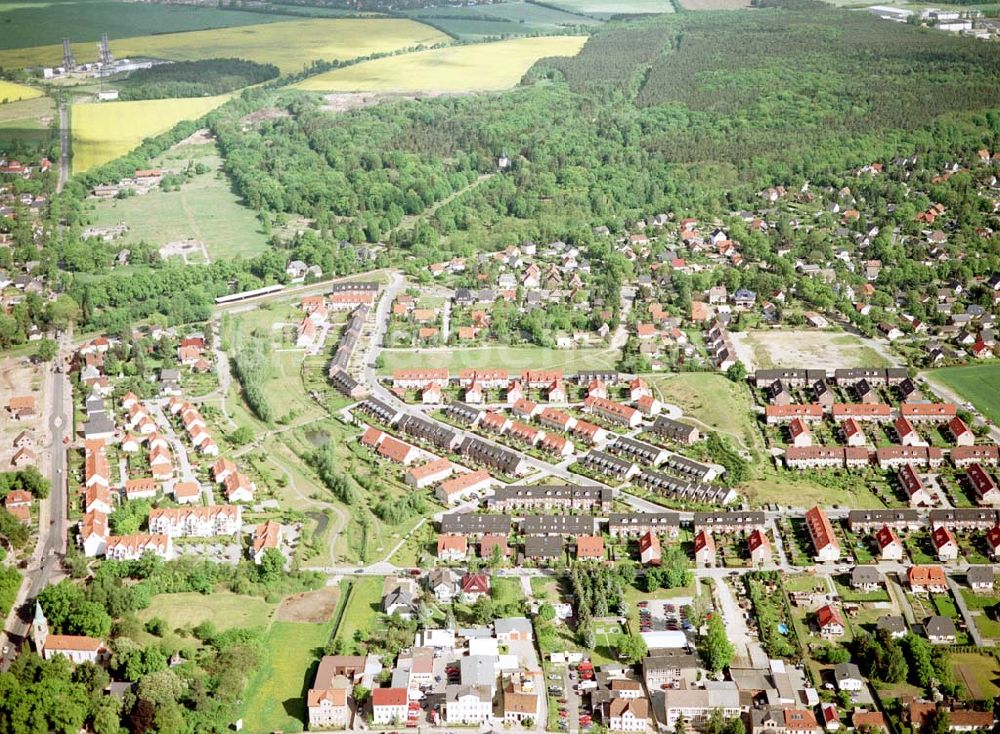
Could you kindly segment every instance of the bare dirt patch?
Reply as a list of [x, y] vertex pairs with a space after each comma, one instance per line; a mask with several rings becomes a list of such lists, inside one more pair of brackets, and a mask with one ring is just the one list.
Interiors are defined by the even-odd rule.
[[750, 369], [763, 368], [824, 368], [831, 369], [869, 366], [874, 367], [889, 366], [890, 362], [882, 355], [881, 346], [864, 338], [841, 332], [810, 330], [773, 330], [768, 331], [734, 332], [732, 336], [739, 357]]
[[[35, 464], [44, 475], [48, 473], [48, 459], [51, 440], [46, 419], [50, 397], [48, 393], [49, 376], [44, 365], [32, 364], [27, 358], [8, 358], [0, 362], [0, 447], [0, 471], [9, 471], [15, 469], [11, 461], [17, 449], [13, 445], [13, 441], [24, 429], [32, 436], [34, 444], [31, 449], [37, 457]], [[31, 396], [35, 398], [37, 413], [34, 418], [23, 420], [13, 420], [6, 409], [11, 397]]]
[[329, 621], [336, 610], [340, 595], [340, 588], [333, 586], [329, 586], [316, 591], [300, 593], [285, 598], [277, 609], [274, 619], [277, 621], [319, 624]]
[[196, 131], [186, 138], [172, 146], [170, 150], [176, 150], [189, 145], [203, 145], [212, 143], [215, 140], [214, 135], [207, 129], [203, 128]]
[[982, 698], [981, 689], [974, 673], [967, 665], [958, 665], [954, 667], [958, 673], [965, 688], [968, 693], [971, 700], [978, 700]]

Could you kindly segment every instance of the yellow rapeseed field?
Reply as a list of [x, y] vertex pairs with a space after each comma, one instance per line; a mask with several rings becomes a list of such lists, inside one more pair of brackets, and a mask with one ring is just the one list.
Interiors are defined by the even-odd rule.
[[[429, 45], [449, 41], [448, 37], [430, 26], [406, 19], [376, 18], [344, 18], [297, 20], [219, 29], [144, 36], [110, 40], [112, 53], [119, 58], [142, 56], [175, 60], [193, 60], [222, 57], [233, 57], [277, 65], [283, 73], [298, 71], [305, 65], [317, 59], [334, 60], [350, 59], [376, 52], [387, 52], [420, 44]], [[0, 67], [14, 68], [35, 65], [58, 65], [62, 59], [62, 46], [51, 45], [0, 51]], [[94, 43], [72, 44], [78, 61], [94, 61], [98, 50]]]
[[297, 86], [305, 90], [325, 92], [376, 91], [401, 93], [427, 91], [456, 92], [506, 89], [516, 85], [525, 72], [540, 58], [551, 56], [572, 56], [577, 54], [587, 39], [581, 36], [557, 36], [515, 39], [485, 44], [450, 47], [384, 58], [339, 69], [303, 80]]
[[231, 95], [221, 95], [211, 97], [74, 104], [71, 109], [72, 149], [72, 173], [80, 173], [120, 157], [139, 145], [144, 139], [163, 133], [182, 120], [197, 118], [222, 104]]
[[43, 96], [43, 92], [37, 89], [27, 86], [8, 81], [0, 80], [0, 104], [5, 103], [32, 99]]

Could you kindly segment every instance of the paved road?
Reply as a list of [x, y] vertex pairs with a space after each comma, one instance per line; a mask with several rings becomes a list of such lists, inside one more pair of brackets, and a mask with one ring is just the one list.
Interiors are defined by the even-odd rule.
[[[51, 433], [51, 490], [49, 498], [41, 503], [39, 535], [35, 554], [26, 572], [27, 584], [22, 584], [22, 592], [16, 600], [14, 608], [17, 613], [12, 613], [8, 625], [0, 639], [5, 647], [9, 647], [7, 654], [0, 657], [0, 671], [6, 670], [13, 661], [20, 646], [27, 638], [32, 612], [30, 603], [45, 586], [58, 568], [66, 551], [67, 523], [66, 450], [64, 440], [69, 428], [70, 389], [65, 373], [52, 371], [49, 376], [52, 399], [50, 405], [49, 426]], [[62, 364], [62, 349], [52, 364]], [[68, 347], [68, 341], [63, 341], [61, 348]]]

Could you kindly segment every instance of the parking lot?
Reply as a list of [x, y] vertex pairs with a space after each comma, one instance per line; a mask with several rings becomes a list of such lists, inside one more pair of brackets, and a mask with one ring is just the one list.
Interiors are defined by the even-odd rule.
[[640, 632], [668, 631], [676, 631], [693, 632], [693, 627], [688, 619], [688, 610], [692, 600], [688, 598], [676, 598], [678, 599], [641, 601], [638, 605]]

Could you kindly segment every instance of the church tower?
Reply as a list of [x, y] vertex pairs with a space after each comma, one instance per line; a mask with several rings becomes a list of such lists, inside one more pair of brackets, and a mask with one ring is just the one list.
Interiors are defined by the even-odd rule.
[[35, 615], [32, 624], [32, 638], [35, 645], [36, 651], [39, 655], [42, 655], [49, 632], [48, 622], [39, 603], [36, 601]]

